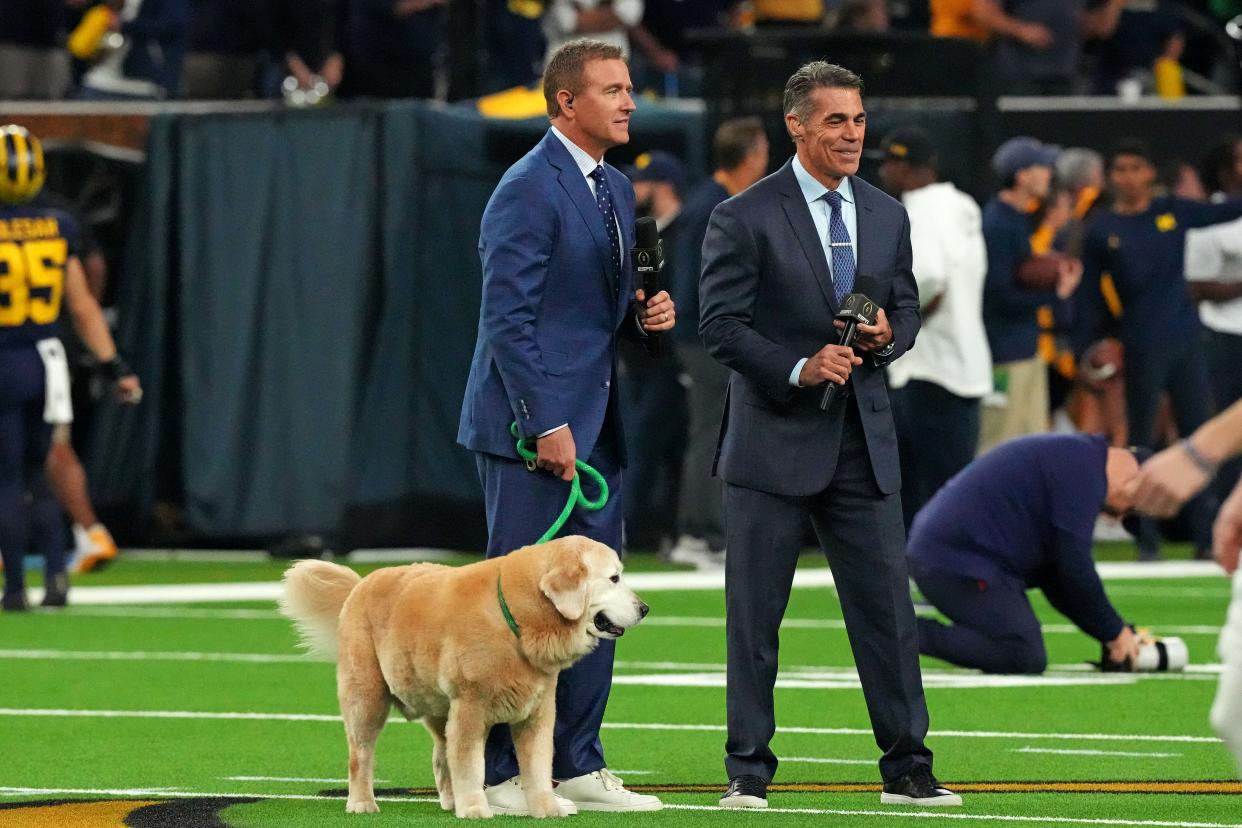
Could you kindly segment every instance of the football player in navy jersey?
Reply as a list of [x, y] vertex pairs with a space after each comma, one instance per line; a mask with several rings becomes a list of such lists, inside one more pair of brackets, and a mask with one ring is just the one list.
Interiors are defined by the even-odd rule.
[[46, 481], [44, 470], [53, 425], [71, 421], [68, 366], [56, 329], [63, 310], [67, 310], [78, 334], [113, 379], [120, 399], [135, 403], [141, 396], [141, 383], [119, 355], [97, 302], [90, 294], [76, 249], [77, 229], [71, 216], [58, 210], [27, 205], [43, 186], [44, 161], [40, 142], [20, 126], [0, 126], [0, 551], [4, 565], [4, 588], [0, 605], [6, 612], [27, 609], [23, 563], [26, 553], [43, 555], [45, 563], [45, 606], [64, 606], [68, 593], [63, 515]]

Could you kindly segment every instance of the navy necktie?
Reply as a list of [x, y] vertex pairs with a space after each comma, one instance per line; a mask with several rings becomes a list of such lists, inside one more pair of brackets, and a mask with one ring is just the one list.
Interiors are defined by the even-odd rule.
[[823, 197], [830, 206], [829, 235], [834, 293], [838, 306], [843, 301], [844, 297], [853, 290], [856, 270], [856, 265], [850, 237], [842, 216], [842, 196], [837, 191], [828, 191]]
[[591, 176], [596, 183], [595, 192], [596, 202], [603, 219], [609, 240], [613, 272], [619, 276], [621, 267], [621, 251], [616, 220], [614, 216], [613, 204], [604, 169], [600, 164], [592, 171]]

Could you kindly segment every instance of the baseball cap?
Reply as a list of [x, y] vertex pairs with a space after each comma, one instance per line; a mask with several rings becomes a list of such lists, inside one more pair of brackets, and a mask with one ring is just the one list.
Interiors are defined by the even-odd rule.
[[653, 150], [638, 155], [633, 164], [625, 168], [625, 173], [633, 182], [650, 181], [662, 181], [670, 183], [680, 190], [686, 182], [686, 174], [684, 166], [673, 154], [664, 151]]
[[1061, 149], [1057, 146], [1045, 144], [1032, 137], [1023, 136], [1010, 139], [999, 146], [992, 159], [992, 168], [1002, 178], [1008, 178], [1020, 170], [1035, 166], [1044, 166], [1053, 167]]
[[929, 133], [918, 126], [904, 126], [893, 130], [886, 135], [881, 143], [881, 160], [903, 161], [916, 166], [933, 166], [937, 160], [936, 148]]

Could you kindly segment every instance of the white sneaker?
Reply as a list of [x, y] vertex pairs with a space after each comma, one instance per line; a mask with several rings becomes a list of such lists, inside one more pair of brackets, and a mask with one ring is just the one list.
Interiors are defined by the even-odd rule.
[[1127, 542], [1132, 540], [1132, 536], [1125, 530], [1120, 521], [1115, 518], [1102, 514], [1097, 517], [1093, 531], [1093, 541], [1102, 541]]
[[[484, 788], [484, 794], [493, 813], [503, 815], [530, 816], [524, 791], [521, 785], [520, 776], [515, 776], [504, 782]], [[575, 815], [579, 812], [574, 802], [557, 793], [553, 794], [562, 817]]]
[[571, 799], [580, 811], [636, 812], [658, 811], [662, 809], [662, 802], [655, 796], [634, 793], [625, 788], [622, 780], [606, 768], [592, 773], [559, 782], [556, 788], [557, 795]]
[[706, 540], [688, 535], [681, 535], [668, 554], [668, 560], [673, 563], [695, 566], [709, 554], [709, 549]]

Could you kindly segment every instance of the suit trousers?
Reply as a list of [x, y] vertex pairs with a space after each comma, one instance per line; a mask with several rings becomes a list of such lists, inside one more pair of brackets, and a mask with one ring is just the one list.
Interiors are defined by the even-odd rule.
[[[844, 401], [844, 422], [834, 476], [826, 489], [811, 496], [784, 496], [726, 484], [727, 721], [728, 725], [725, 766], [730, 779], [747, 773], [771, 781], [779, 763], [769, 744], [775, 732], [774, 689], [778, 668], [779, 627], [788, 602], [806, 521], [809, 517], [833, 572], [847, 631], [877, 743], [883, 753], [878, 765], [885, 781], [896, 780], [920, 762], [930, 767], [933, 756], [924, 744], [928, 720], [918, 657], [918, 640], [904, 553], [904, 531], [899, 494], [883, 495], [876, 485], [854, 396]], [[833, 458], [813, 458], [830, 464]]]
[[[484, 491], [489, 535], [487, 558], [497, 557], [532, 543], [556, 520], [568, 496], [570, 484], [542, 470], [528, 472], [522, 461], [476, 452], [476, 463]], [[599, 733], [611, 686], [615, 641], [601, 640], [596, 650], [560, 674], [556, 692], [553, 775], [558, 779], [574, 778], [606, 767]], [[621, 550], [623, 505], [620, 454], [607, 421], [588, 462], [603, 475], [611, 492], [606, 506], [595, 513], [576, 508], [558, 536], [582, 535]], [[496, 785], [518, 774], [518, 766], [508, 725], [494, 726], [487, 741], [485, 784]], [[593, 498], [596, 494], [588, 481], [586, 494]]]

